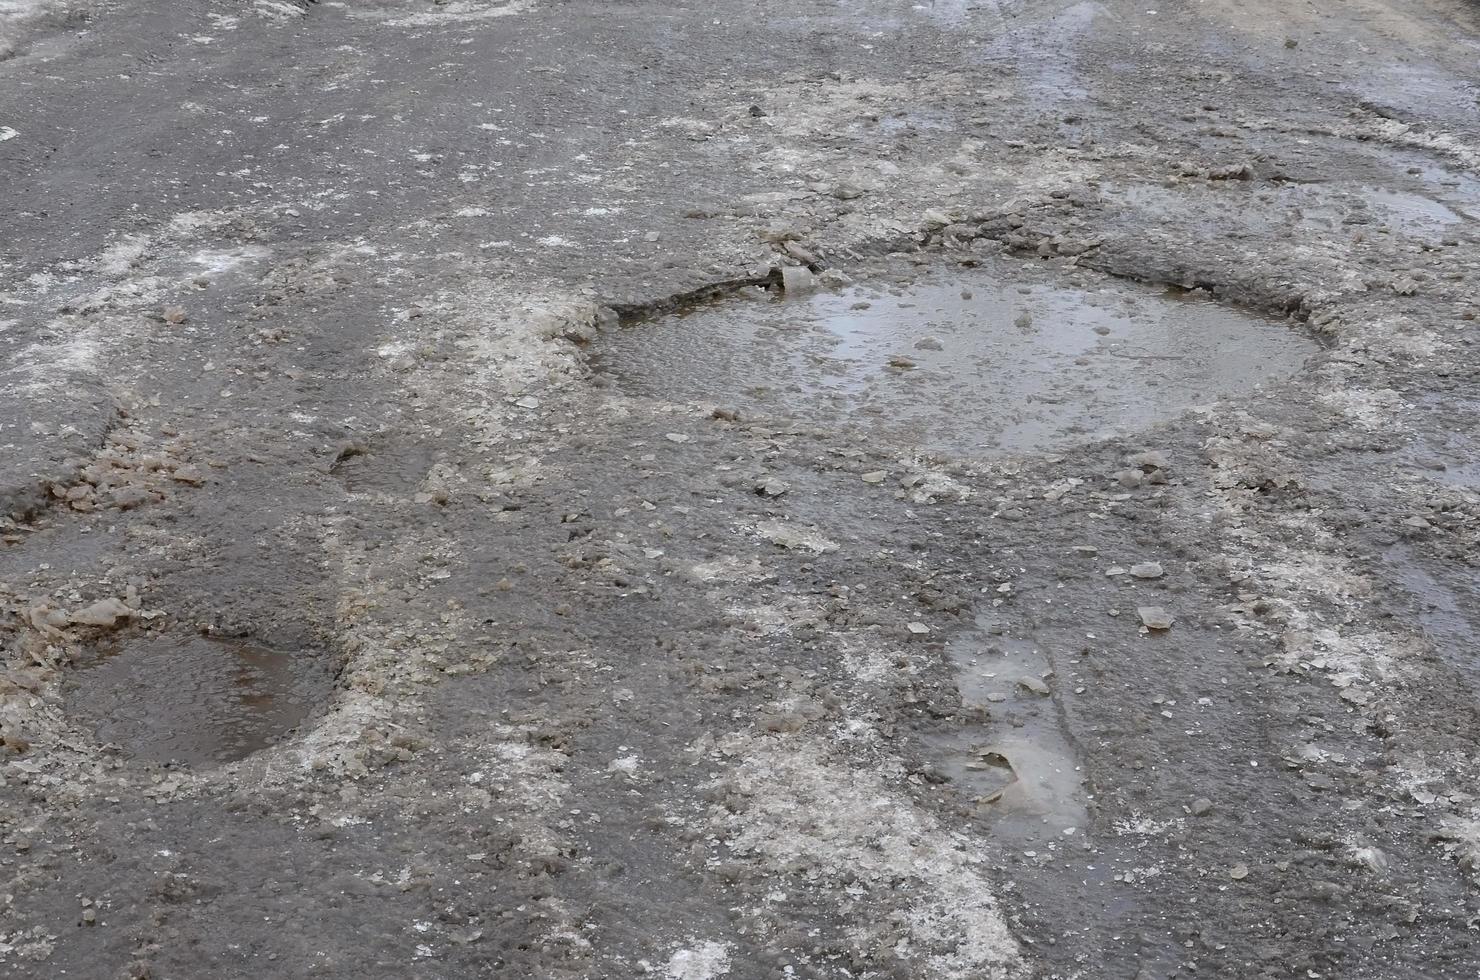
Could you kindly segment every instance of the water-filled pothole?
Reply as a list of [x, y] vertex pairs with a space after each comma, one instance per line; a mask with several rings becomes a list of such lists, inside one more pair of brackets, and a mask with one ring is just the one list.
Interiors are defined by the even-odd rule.
[[1058, 682], [1044, 648], [1034, 642], [1009, 638], [986, 615], [977, 619], [978, 628], [954, 638], [947, 647], [963, 706], [987, 712], [991, 720], [982, 730], [969, 728], [933, 739], [940, 768], [984, 808], [982, 813], [992, 819], [996, 836], [1005, 841], [1029, 842], [1062, 839], [1083, 833], [1088, 821], [1083, 780], [1072, 746], [1063, 733], [1051, 693]]
[[117, 744], [127, 756], [158, 762], [172, 761], [192, 766], [208, 766], [241, 759], [286, 737], [328, 699], [334, 679], [324, 663], [304, 653], [292, 654], [239, 643], [196, 637], [181, 639], [142, 638], [103, 652], [96, 662], [77, 671], [66, 694], [66, 709], [71, 716], [94, 729], [100, 742]]
[[751, 416], [780, 418], [964, 454], [1035, 449], [1129, 432], [1175, 417], [1192, 407], [1248, 392], [1264, 381], [1286, 378], [1300, 370], [1317, 345], [1298, 329], [1193, 295], [1089, 276], [1087, 287], [1040, 279], [1016, 280], [978, 269], [889, 291], [863, 286], [785, 298], [757, 288], [693, 310], [637, 323], [607, 333], [592, 351], [593, 366], [630, 394], [673, 401], [723, 404]]

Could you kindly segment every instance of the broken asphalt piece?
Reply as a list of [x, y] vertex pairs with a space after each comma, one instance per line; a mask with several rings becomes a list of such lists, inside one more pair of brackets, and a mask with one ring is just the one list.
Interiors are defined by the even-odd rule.
[[114, 596], [93, 603], [70, 615], [67, 620], [73, 625], [92, 626], [107, 628], [114, 628], [119, 621], [132, 618], [136, 612]]
[[1011, 778], [999, 788], [984, 796], [978, 798], [974, 801], [981, 804], [997, 803], [1011, 786], [1020, 780], [1012, 761], [1002, 752], [994, 748], [983, 748], [976, 752], [978, 761], [968, 764], [966, 768], [978, 771], [990, 769], [1004, 769]]
[[809, 291], [815, 286], [815, 278], [811, 270], [803, 266], [781, 266], [782, 285], [784, 292], [788, 294], [795, 294]]
[[769, 497], [779, 497], [790, 490], [790, 485], [776, 477], [767, 477], [757, 481], [754, 488], [757, 494]]

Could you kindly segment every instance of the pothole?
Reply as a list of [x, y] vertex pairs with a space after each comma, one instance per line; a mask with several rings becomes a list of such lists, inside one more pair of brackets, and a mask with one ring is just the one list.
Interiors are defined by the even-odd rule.
[[431, 442], [398, 442], [375, 440], [367, 444], [355, 444], [342, 450], [329, 471], [342, 481], [346, 490], [352, 493], [378, 493], [400, 495], [412, 493], [422, 485], [439, 457], [435, 447]]
[[246, 644], [195, 637], [183, 639], [139, 639], [103, 652], [96, 662], [76, 672], [64, 697], [67, 714], [95, 730], [99, 742], [116, 744], [128, 757], [200, 767], [235, 761], [278, 742], [302, 724], [329, 697], [334, 682], [330, 670], [316, 658], [302, 653], [291, 654]]
[[796, 297], [779, 296], [758, 287], [696, 309], [636, 322], [606, 333], [591, 350], [594, 369], [628, 394], [671, 401], [719, 404], [750, 416], [772, 417], [956, 453], [971, 454], [1032, 450], [1140, 430], [1203, 404], [1248, 393], [1262, 383], [1297, 373], [1318, 347], [1311, 338], [1283, 323], [1224, 306], [1204, 297], [1083, 274], [1084, 286], [1040, 278], [1020, 279], [978, 268], [889, 290], [863, 286]]

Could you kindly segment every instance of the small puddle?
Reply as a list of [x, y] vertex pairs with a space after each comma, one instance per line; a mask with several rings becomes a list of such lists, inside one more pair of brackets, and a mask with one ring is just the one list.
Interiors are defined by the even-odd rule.
[[142, 639], [105, 652], [97, 662], [76, 672], [64, 699], [67, 714], [93, 728], [100, 742], [117, 744], [130, 757], [157, 762], [173, 761], [198, 768], [241, 759], [280, 740], [299, 726], [330, 694], [334, 680], [325, 665], [310, 655], [285, 653], [247, 645], [197, 637], [179, 640]]
[[1107, 187], [1107, 196], [1151, 213], [1183, 214], [1219, 201], [1221, 221], [1265, 233], [1291, 228], [1329, 232], [1392, 231], [1427, 240], [1437, 240], [1469, 216], [1447, 203], [1448, 191], [1459, 186], [1457, 182], [1432, 187], [1433, 195], [1361, 183], [1287, 184], [1272, 188], [1264, 185], [1245, 186], [1242, 182], [1224, 182], [1215, 188], [1192, 185], [1174, 187], [1146, 184]]
[[1004, 840], [1025, 843], [1072, 839], [1086, 830], [1087, 816], [1083, 784], [1071, 745], [1064, 739], [1050, 690], [1057, 681], [1042, 647], [1034, 643], [991, 634], [989, 621], [978, 619], [981, 628], [951, 640], [947, 647], [964, 706], [987, 710], [991, 720], [980, 729], [937, 740], [942, 770], [977, 799], [992, 817], [994, 833]]
[[778, 418], [967, 455], [1042, 448], [1132, 432], [1175, 417], [1190, 408], [1250, 392], [1263, 381], [1287, 378], [1299, 371], [1317, 346], [1298, 329], [1187, 294], [1092, 276], [1085, 288], [1047, 280], [1015, 281], [978, 269], [889, 291], [859, 287], [787, 298], [757, 288], [693, 310], [634, 323], [606, 333], [593, 349], [592, 365], [629, 394], [672, 401], [722, 404], [746, 415]]

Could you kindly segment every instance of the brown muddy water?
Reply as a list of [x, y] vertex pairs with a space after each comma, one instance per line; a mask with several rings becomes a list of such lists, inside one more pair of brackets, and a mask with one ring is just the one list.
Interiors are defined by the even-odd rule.
[[600, 377], [630, 395], [669, 401], [719, 405], [753, 417], [817, 425], [955, 454], [982, 455], [1047, 448], [1137, 431], [1214, 401], [1248, 394], [1263, 383], [1285, 379], [1300, 371], [1318, 345], [1300, 329], [1192, 295], [1094, 276], [1081, 286], [1035, 278], [1027, 283], [980, 269], [888, 290], [864, 286], [785, 297], [757, 288], [690, 311], [633, 322], [606, 333], [593, 349], [591, 362]]
[[314, 657], [201, 637], [177, 639], [142, 638], [119, 645], [73, 675], [66, 696], [66, 710], [73, 718], [93, 728], [99, 741], [117, 745], [126, 756], [156, 762], [174, 762], [197, 768], [239, 760], [288, 736], [329, 698], [333, 677]]

